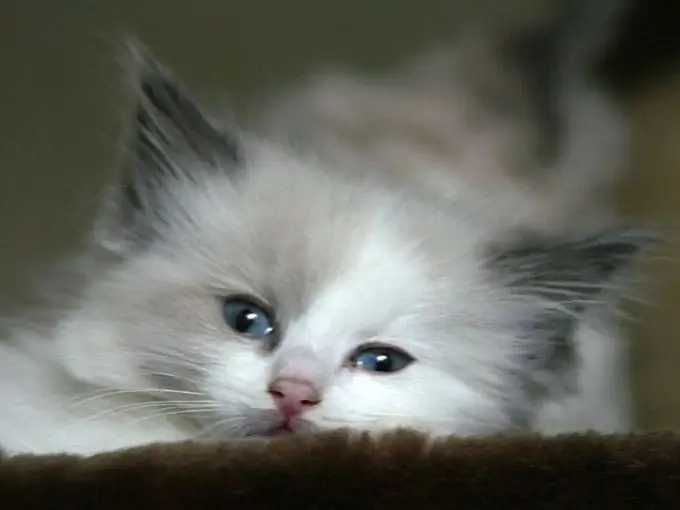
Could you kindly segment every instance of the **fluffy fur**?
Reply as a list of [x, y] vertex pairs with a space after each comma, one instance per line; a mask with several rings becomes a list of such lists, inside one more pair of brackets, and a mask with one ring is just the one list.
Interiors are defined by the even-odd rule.
[[[134, 47], [136, 111], [122, 161], [122, 181], [112, 187], [93, 229], [90, 247], [75, 263], [49, 322], [28, 321], [11, 330], [9, 341], [0, 346], [0, 443], [10, 451], [90, 453], [150, 442], [271, 435], [283, 422], [267, 389], [270, 382], [282, 376], [305, 380], [317, 389], [322, 401], [294, 422], [295, 433], [345, 427], [374, 431], [406, 425], [433, 434], [475, 435], [533, 428], [541, 406], [571, 391], [579, 353], [573, 345], [600, 341], [594, 334], [573, 336], [584, 327], [583, 316], [608, 307], [618, 276], [652, 239], [646, 232], [612, 229], [583, 233], [543, 232], [478, 211], [481, 198], [469, 201], [465, 184], [443, 202], [404, 183], [382, 158], [333, 157], [323, 146], [286, 143], [278, 135], [269, 140], [214, 125], [184, 92], [172, 76], [141, 50]], [[275, 332], [261, 342], [238, 334], [225, 323], [221, 305], [230, 296], [246, 296], [271, 311]], [[415, 360], [403, 370], [387, 374], [368, 373], [350, 362], [358, 347], [376, 344], [397, 347]], [[543, 143], [528, 143], [527, 153], [539, 151], [538, 160], [551, 156]], [[428, 160], [419, 160], [418, 169], [442, 168]]]

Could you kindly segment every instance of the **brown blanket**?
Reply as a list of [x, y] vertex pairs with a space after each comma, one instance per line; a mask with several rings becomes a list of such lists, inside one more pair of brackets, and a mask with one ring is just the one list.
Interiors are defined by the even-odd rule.
[[428, 446], [420, 435], [404, 432], [393, 433], [378, 440], [338, 432], [312, 437], [294, 437], [263, 442], [255, 441], [217, 445], [197, 444], [160, 445], [86, 458], [67, 456], [5, 458], [0, 461], [0, 509], [5, 510], [95, 509], [99, 510], [248, 509], [346, 509], [350, 510], [447, 509], [467, 510], [480, 509], [552, 509], [597, 510], [620, 509], [680, 509], [680, 435], [656, 434], [624, 436], [504, 437], [481, 439], [444, 439]]

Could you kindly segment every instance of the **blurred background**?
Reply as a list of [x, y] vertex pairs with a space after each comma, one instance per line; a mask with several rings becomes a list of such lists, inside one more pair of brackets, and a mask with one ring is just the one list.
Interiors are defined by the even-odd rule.
[[[368, 70], [398, 61], [447, 37], [462, 26], [537, 16], [555, 4], [549, 0], [198, 0], [2, 0], [0, 10], [0, 309], [10, 308], [25, 300], [29, 281], [34, 280], [42, 267], [75, 247], [102, 186], [110, 176], [123, 119], [120, 69], [115, 56], [117, 36], [135, 33], [180, 74], [188, 85], [238, 112], [259, 97], [329, 63]], [[680, 250], [674, 228], [680, 224], [680, 58], [673, 12], [674, 0], [642, 0], [637, 4], [619, 43], [602, 69], [619, 84], [619, 99], [633, 120], [633, 154], [629, 178], [620, 192], [622, 211], [631, 218], [663, 227], [669, 234], [669, 243], [649, 270], [648, 305], [635, 307], [630, 325], [635, 343], [633, 361], [639, 421], [642, 428], [680, 428], [680, 263]]]

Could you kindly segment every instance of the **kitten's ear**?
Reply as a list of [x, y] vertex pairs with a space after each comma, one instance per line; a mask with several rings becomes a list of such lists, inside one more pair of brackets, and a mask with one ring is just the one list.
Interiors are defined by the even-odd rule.
[[153, 234], [153, 225], [163, 221], [164, 213], [174, 205], [172, 191], [178, 184], [199, 181], [209, 172], [235, 172], [242, 162], [242, 149], [238, 135], [218, 129], [203, 113], [200, 108], [183, 89], [169, 70], [164, 67], [138, 42], [127, 42], [126, 47], [130, 84], [134, 106], [121, 156], [122, 173], [118, 185], [113, 187], [98, 227], [100, 236], [109, 237], [109, 243], [119, 238], [142, 240]]
[[528, 235], [503, 247], [496, 247], [492, 250], [491, 265], [502, 276], [503, 282], [520, 295], [531, 295], [541, 299], [547, 304], [556, 303], [555, 310], [571, 314], [579, 314], [601, 294], [611, 288], [613, 283], [629, 269], [639, 256], [657, 243], [657, 237], [652, 233], [644, 230], [624, 229], [607, 231], [585, 237], [565, 239], [548, 238], [544, 235]]

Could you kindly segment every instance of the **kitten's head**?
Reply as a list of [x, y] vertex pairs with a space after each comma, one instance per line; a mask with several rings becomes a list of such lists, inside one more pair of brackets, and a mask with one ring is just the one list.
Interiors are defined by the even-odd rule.
[[346, 426], [372, 430], [408, 425], [434, 433], [480, 434], [529, 424], [536, 401], [547, 391], [543, 374], [562, 374], [572, 361], [566, 354], [574, 319], [649, 238], [633, 231], [609, 232], [584, 239], [498, 239], [492, 228], [461, 209], [442, 210], [376, 179], [351, 177], [313, 157], [213, 126], [163, 69], [147, 57], [141, 57], [134, 131], [126, 148], [123, 182], [114, 187], [94, 232], [97, 252], [108, 260], [90, 280], [75, 310], [61, 324], [56, 343], [68, 372], [90, 383], [173, 401], [187, 419], [196, 419], [216, 433], [234, 436], [271, 434], [283, 428], [302, 431]]

